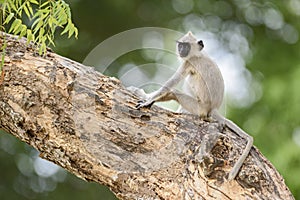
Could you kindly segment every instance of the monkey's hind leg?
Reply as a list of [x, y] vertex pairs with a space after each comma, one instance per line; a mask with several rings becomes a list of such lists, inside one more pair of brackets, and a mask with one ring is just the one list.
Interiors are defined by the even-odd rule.
[[248, 155], [253, 145], [253, 140], [252, 136], [251, 136], [244, 132], [244, 131], [231, 121], [222, 116], [216, 111], [215, 112], [214, 110], [213, 115], [220, 123], [222, 123], [232, 130], [238, 135], [243, 138], [247, 140], [247, 142], [246, 146], [243, 151], [242, 154], [234, 165], [230, 172], [229, 171], [228, 179], [229, 181], [234, 179], [237, 175], [240, 169]]

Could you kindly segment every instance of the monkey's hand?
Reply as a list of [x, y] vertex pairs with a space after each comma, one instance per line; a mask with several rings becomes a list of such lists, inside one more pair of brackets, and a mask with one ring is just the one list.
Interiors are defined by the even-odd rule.
[[138, 109], [143, 107], [147, 107], [150, 108], [156, 100], [157, 92], [149, 93], [151, 94], [146, 94], [144, 90], [139, 88], [133, 87], [135, 86], [131, 86], [126, 88], [135, 94], [135, 95], [140, 97], [142, 99], [138, 101], [136, 107]]
[[155, 101], [151, 99], [146, 99], [148, 100], [139, 100], [137, 105], [136, 106], [137, 109], [139, 109], [143, 107], [145, 107], [149, 108], [153, 105]]
[[137, 109], [144, 107], [150, 108], [153, 105], [157, 99], [157, 92], [153, 92], [149, 94], [146, 94], [146, 96], [143, 100], [139, 100], [137, 105], [136, 106]]
[[142, 99], [138, 101], [136, 106], [134, 106], [138, 109], [144, 107], [150, 107], [152, 106], [154, 102], [153, 99], [152, 101], [149, 99], [152, 99], [151, 95], [152, 94], [146, 94], [144, 90], [133, 86], [127, 87], [128, 91], [129, 90], [137, 96], [138, 96]]

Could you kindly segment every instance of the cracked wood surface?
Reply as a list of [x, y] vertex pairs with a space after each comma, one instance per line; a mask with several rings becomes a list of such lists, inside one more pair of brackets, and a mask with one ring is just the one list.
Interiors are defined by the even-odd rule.
[[[150, 109], [144, 108], [140, 110], [134, 109], [138, 98], [123, 87], [119, 80], [101, 74], [93, 69], [58, 55], [49, 51], [44, 57], [37, 56], [31, 45], [27, 45], [24, 39], [17, 40], [15, 36], [6, 35], [7, 45], [5, 60], [0, 85], [0, 127], [40, 151], [40, 156], [57, 164], [83, 179], [106, 185], [121, 199], [257, 199], [294, 199], [282, 177], [265, 157], [254, 146], [235, 180], [228, 182], [226, 176], [244, 148], [246, 142], [227, 128], [221, 127], [215, 123], [201, 120], [197, 116], [174, 113], [154, 106]], [[222, 134], [208, 154], [200, 156], [202, 140], [210, 141], [212, 127]], [[3, 44], [3, 34], [0, 38], [0, 48]]]

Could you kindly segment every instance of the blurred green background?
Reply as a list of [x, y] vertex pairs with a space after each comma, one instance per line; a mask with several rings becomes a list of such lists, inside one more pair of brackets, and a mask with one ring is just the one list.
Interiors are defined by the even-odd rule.
[[[204, 44], [212, 44], [205, 47], [218, 64], [225, 75], [227, 91], [226, 110], [226, 116], [231, 119], [237, 124], [254, 137], [254, 143], [265, 156], [271, 161], [282, 175], [296, 199], [300, 199], [300, 68], [300, 45], [299, 41], [300, 21], [300, 0], [271, 1], [267, 0], [263, 1], [239, 0], [224, 1], [204, 0], [172, 0], [168, 1], [150, 0], [137, 0], [125, 1], [117, 0], [103, 1], [81, 0], [66, 1], [71, 6], [73, 19], [79, 30], [79, 40], [68, 39], [57, 34], [55, 52], [72, 59], [81, 62], [94, 47], [106, 39], [123, 31], [140, 27], [161, 27], [184, 32], [191, 30], [198, 36], [203, 36]], [[58, 167], [50, 163], [38, 158], [38, 152], [9, 135], [5, 133], [0, 133], [0, 177], [0, 199], [115, 199], [108, 189], [93, 183], [87, 183]], [[152, 62], [159, 62], [161, 58], [153, 56], [146, 56], [142, 49], [122, 56], [109, 66], [107, 74], [121, 78], [118, 72], [126, 65], [139, 65]], [[219, 51], [223, 51], [222, 55], [218, 55]], [[159, 53], [157, 49], [154, 54]]]

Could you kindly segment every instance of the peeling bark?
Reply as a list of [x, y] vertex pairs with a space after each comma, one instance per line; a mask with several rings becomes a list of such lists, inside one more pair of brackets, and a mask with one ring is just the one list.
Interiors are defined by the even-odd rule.
[[[49, 51], [44, 57], [37, 56], [31, 45], [27, 45], [24, 39], [17, 40], [14, 36], [6, 35], [7, 45], [5, 60], [0, 85], [0, 127], [40, 151], [40, 156], [57, 164], [83, 179], [106, 185], [121, 199], [277, 199], [294, 199], [282, 177], [265, 157], [254, 146], [235, 180], [227, 182], [226, 177], [245, 146], [246, 142], [229, 129], [212, 122], [201, 120], [197, 116], [174, 113], [154, 106], [150, 109], [144, 108], [140, 110], [134, 109], [138, 98], [126, 89], [117, 79], [103, 75], [93, 69], [58, 55]], [[205, 147], [203, 140], [208, 141], [212, 138], [209, 127], [213, 127], [222, 134], [208, 154], [202, 155], [200, 149]], [[3, 44], [3, 32], [0, 37], [0, 48]]]

